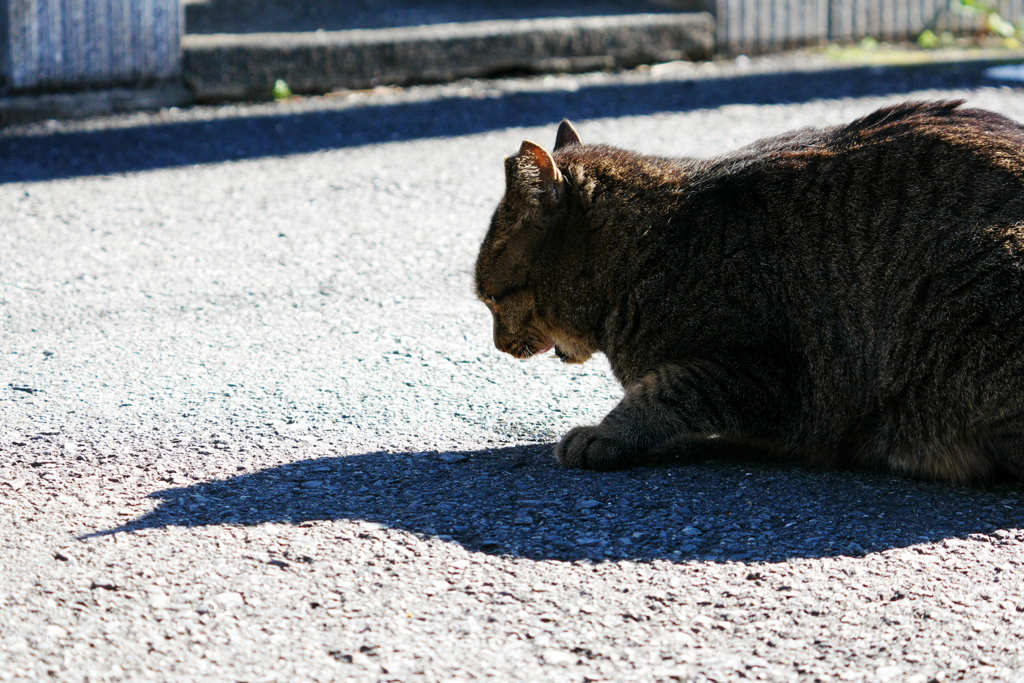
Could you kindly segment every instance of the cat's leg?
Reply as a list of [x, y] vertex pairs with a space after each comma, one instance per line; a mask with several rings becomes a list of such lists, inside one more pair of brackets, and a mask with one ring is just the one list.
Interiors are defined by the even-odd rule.
[[740, 427], [755, 414], [762, 417], [771, 410], [774, 397], [767, 396], [765, 378], [726, 372], [720, 365], [710, 363], [688, 366], [666, 366], [650, 373], [626, 388], [626, 396], [598, 425], [577, 427], [569, 431], [556, 447], [555, 454], [561, 464], [568, 467], [605, 470], [629, 467], [644, 462], [647, 451], [671, 440], [682, 443], [706, 439], [713, 435], [737, 435], [746, 430]]
[[970, 477], [961, 477], [973, 482], [990, 480], [998, 476], [998, 470], [1019, 481], [1024, 481], [1024, 418], [1007, 423], [1001, 424], [1001, 429], [997, 432], [990, 434], [987, 438], [989, 449], [992, 454], [991, 459], [982, 466], [977, 467], [969, 472]]

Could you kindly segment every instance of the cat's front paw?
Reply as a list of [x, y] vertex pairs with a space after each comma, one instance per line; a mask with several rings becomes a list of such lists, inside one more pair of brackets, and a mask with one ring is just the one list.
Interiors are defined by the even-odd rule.
[[566, 467], [585, 469], [609, 470], [625, 467], [632, 463], [632, 454], [621, 444], [607, 435], [606, 431], [596, 426], [583, 426], [574, 428], [567, 433], [555, 448], [555, 454], [559, 463]]

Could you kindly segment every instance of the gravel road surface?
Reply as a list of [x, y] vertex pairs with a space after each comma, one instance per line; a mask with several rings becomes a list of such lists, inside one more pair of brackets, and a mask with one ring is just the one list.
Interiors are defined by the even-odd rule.
[[734, 453], [614, 474], [559, 470], [550, 446], [569, 426], [597, 421], [621, 394], [602, 359], [574, 368], [547, 357], [518, 362], [491, 347], [489, 312], [473, 298], [470, 268], [502, 184], [502, 160], [525, 136], [550, 146], [560, 117], [574, 117], [583, 138], [657, 153], [712, 155], [796, 126], [838, 123], [906, 98], [961, 97], [1024, 121], [1024, 95], [983, 80], [978, 65], [889, 69], [819, 70], [813, 57], [799, 55], [706, 66], [675, 65], [626, 74], [510, 80], [355, 94], [275, 105], [197, 109], [9, 130], [0, 135], [0, 368], [0, 681], [735, 681], [1024, 681], [1024, 487], [957, 488], [866, 472], [811, 470]]

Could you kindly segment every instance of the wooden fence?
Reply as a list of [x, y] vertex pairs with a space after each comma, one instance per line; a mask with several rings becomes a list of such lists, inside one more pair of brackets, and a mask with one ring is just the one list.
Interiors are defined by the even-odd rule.
[[[180, 41], [183, 20], [179, 0], [0, 0], [0, 91], [69, 90], [126, 84], [137, 85], [178, 78], [181, 70]], [[957, 12], [958, 0], [671, 0], [681, 8], [712, 8], [716, 14], [718, 51], [725, 54], [754, 53], [833, 40], [850, 41], [870, 36], [882, 39], [912, 39], [926, 29], [960, 32], [976, 29], [980, 18]], [[1014, 22], [1024, 19], [1024, 0], [996, 0], [1002, 17]]]
[[[882, 39], [913, 39], [926, 29], [959, 33], [977, 30], [982, 18], [959, 11], [957, 0], [716, 0], [718, 51], [728, 54], [762, 52], [780, 48], [830, 41], [850, 41], [870, 37]], [[1015, 22], [1024, 18], [1024, 0], [998, 0], [996, 8], [1004, 19]]]
[[180, 36], [182, 28], [182, 15], [178, 0], [0, 0], [0, 85], [17, 90], [49, 89], [56, 90], [127, 84], [137, 85], [177, 77], [180, 73]]

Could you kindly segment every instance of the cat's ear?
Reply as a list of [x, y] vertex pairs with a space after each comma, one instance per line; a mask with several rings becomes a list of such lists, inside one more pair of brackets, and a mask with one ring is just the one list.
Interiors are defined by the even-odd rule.
[[562, 177], [551, 154], [541, 146], [529, 140], [524, 140], [518, 154], [520, 168], [526, 171], [527, 175], [535, 175], [542, 184], [557, 184], [562, 181]]
[[554, 150], [557, 151], [562, 148], [571, 145], [575, 145], [582, 144], [581, 140], [577, 132], [571, 123], [567, 119], [563, 119], [559, 126], [556, 136], [556, 140]]
[[549, 206], [557, 203], [561, 195], [565, 181], [550, 153], [538, 144], [524, 140], [518, 154], [508, 158], [506, 170], [507, 189], [530, 201]]

